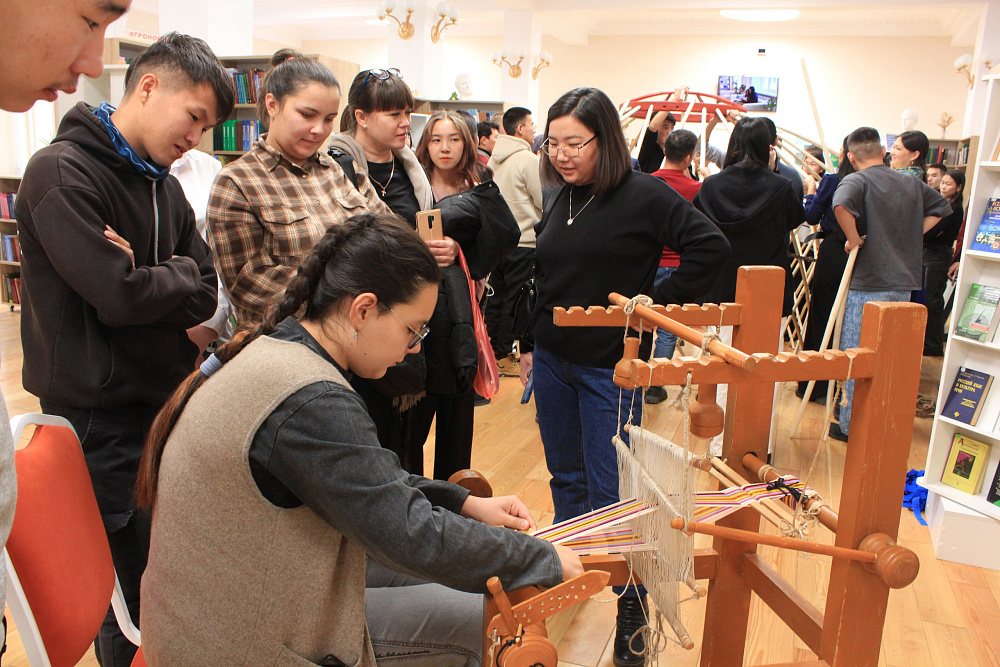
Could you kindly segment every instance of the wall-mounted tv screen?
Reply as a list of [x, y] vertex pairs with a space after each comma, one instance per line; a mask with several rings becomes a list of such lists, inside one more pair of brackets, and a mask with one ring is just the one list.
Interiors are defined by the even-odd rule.
[[760, 111], [773, 112], [777, 110], [779, 78], [773, 77], [729, 76], [719, 76], [718, 89], [718, 96], [742, 105], [749, 111]]

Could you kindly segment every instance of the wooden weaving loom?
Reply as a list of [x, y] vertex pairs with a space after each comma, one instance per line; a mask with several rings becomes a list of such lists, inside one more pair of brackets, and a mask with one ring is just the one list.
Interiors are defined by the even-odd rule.
[[[699, 386], [702, 407], [714, 402], [714, 384], [729, 383], [723, 451], [727, 478], [771, 482], [775, 474], [766, 461], [773, 394], [769, 386], [776, 382], [853, 378], [856, 384], [839, 513], [825, 506], [818, 513], [819, 522], [837, 534], [834, 547], [760, 533], [762, 513], [745, 507], [710, 527], [674, 520], [674, 527], [715, 535], [711, 549], [693, 550], [693, 579], [708, 580], [705, 625], [701, 645], [702, 667], [733, 667], [743, 665], [752, 593], [757, 594], [820, 659], [771, 667], [876, 667], [890, 589], [906, 586], [916, 578], [920, 563], [914, 553], [896, 544], [920, 369], [925, 309], [910, 303], [870, 303], [865, 306], [859, 349], [779, 355], [775, 349], [781, 317], [784, 270], [776, 267], [741, 267], [737, 281], [736, 304], [636, 307], [631, 319], [621, 307], [555, 309], [556, 325], [623, 327], [642, 323], [661, 326], [689, 340], [698, 334], [682, 326], [734, 326], [732, 348], [715, 339], [708, 346], [710, 357], [645, 361], [635, 358], [638, 344], [630, 344], [615, 371], [615, 383], [627, 389], [692, 381]], [[531, 588], [505, 593], [497, 581], [491, 580], [484, 625], [484, 665], [507, 667], [556, 666], [556, 650], [546, 638], [543, 621], [558, 610], [581, 601], [609, 585], [626, 585], [632, 569], [623, 555], [583, 557], [587, 573], [544, 592]], [[758, 543], [833, 555], [824, 614], [814, 607], [755, 552]], [[709, 423], [718, 416], [710, 414], [706, 420], [692, 416], [692, 430]], [[623, 305], [628, 299], [612, 294], [612, 300]]]

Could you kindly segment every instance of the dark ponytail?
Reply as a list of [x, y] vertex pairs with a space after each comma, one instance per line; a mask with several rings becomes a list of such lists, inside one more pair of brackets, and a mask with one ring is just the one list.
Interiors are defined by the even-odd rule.
[[367, 292], [374, 293], [380, 304], [390, 307], [411, 301], [425, 286], [439, 282], [439, 271], [436, 261], [427, 246], [404, 220], [394, 215], [365, 213], [348, 218], [344, 223], [331, 227], [303, 261], [281, 296], [269, 306], [262, 322], [251, 328], [243, 328], [213, 354], [217, 360], [207, 359], [202, 369], [189, 375], [172, 394], [152, 424], [139, 465], [136, 493], [137, 507], [151, 510], [155, 502], [159, 469], [164, 447], [187, 402], [214, 371], [224, 365], [260, 336], [272, 334], [281, 322], [305, 307], [303, 319], [320, 322], [333, 313], [343, 300]]
[[258, 96], [257, 113], [259, 119], [265, 128], [269, 126], [269, 118], [265, 102], [267, 94], [271, 94], [280, 105], [285, 99], [311, 83], [319, 83], [341, 91], [340, 83], [330, 69], [315, 59], [306, 57], [297, 51], [287, 48], [277, 51], [271, 58], [272, 68], [265, 78]]

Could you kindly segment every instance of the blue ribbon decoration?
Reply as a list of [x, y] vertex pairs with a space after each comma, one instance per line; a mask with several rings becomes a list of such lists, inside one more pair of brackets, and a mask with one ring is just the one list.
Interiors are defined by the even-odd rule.
[[925, 471], [921, 470], [919, 471], [911, 469], [907, 474], [904, 492], [903, 507], [908, 508], [912, 510], [920, 525], [924, 526], [928, 525], [922, 514], [926, 506], [928, 490], [917, 484], [916, 480], [920, 477], [924, 476]]

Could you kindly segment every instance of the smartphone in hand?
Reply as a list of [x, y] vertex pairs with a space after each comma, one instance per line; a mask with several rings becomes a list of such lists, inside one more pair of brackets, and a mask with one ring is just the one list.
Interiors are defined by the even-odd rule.
[[526, 383], [521, 399], [521, 404], [527, 404], [530, 400], [531, 395], [533, 390], [533, 380], [532, 371], [529, 370]]

